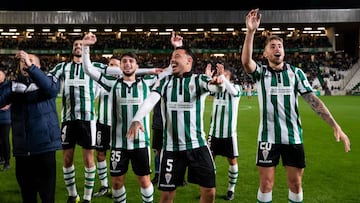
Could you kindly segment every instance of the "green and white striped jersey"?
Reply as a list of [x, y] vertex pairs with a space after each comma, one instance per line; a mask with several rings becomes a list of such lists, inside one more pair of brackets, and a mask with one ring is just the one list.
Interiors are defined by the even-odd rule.
[[311, 86], [308, 81], [306, 76], [300, 68], [285, 63], [282, 71], [275, 71], [266, 65], [257, 64], [256, 70], [250, 74], [256, 83], [260, 113], [260, 119], [258, 135], [258, 141], [267, 142], [278, 144], [299, 144], [303, 143], [303, 133], [298, 106], [298, 94], [305, 94], [313, 91]]
[[98, 82], [102, 86], [106, 89], [110, 90], [112, 99], [112, 111], [111, 146], [113, 148], [121, 148], [131, 150], [133, 149], [149, 147], [150, 145], [150, 115], [145, 116], [142, 122], [144, 128], [144, 132], [140, 131], [134, 140], [126, 138], [126, 134], [133, 118], [137, 111], [137, 110], [146, 98], [150, 92], [151, 85], [154, 85], [157, 80], [157, 75], [148, 76], [141, 78], [137, 78], [136, 81], [124, 81], [122, 77], [114, 81], [103, 75]]
[[[112, 122], [111, 123], [112, 115], [112, 102], [111, 92], [110, 92], [105, 89], [101, 87], [99, 92], [98, 99], [98, 116], [97, 118], [99, 123], [111, 126]], [[114, 77], [114, 80], [118, 79]]]
[[[112, 94], [107, 90], [102, 87], [99, 88], [98, 101], [98, 111], [97, 118], [99, 123], [111, 126], [112, 122], [111, 120], [112, 118]], [[101, 73], [103, 73], [102, 77], [106, 77], [107, 80], [112, 80], [115, 82], [110, 82], [110, 84], [114, 84], [117, 79], [123, 75], [121, 70], [122, 69], [118, 68], [118, 71], [120, 71], [115, 73], [114, 69], [112, 69], [112, 74], [114, 75], [109, 75], [108, 71], [109, 71], [108, 67], [110, 67], [106, 64], [105, 64], [98, 62], [92, 62], [93, 67], [99, 68], [97, 70]], [[136, 71], [141, 73], [139, 74], [148, 74], [145, 72], [151, 69], [147, 69], [143, 68], [144, 69], [139, 69]], [[153, 81], [153, 78], [149, 79]]]
[[[111, 126], [112, 122], [112, 95], [110, 91], [101, 86], [99, 89], [97, 108], [98, 112], [97, 117], [99, 123]], [[99, 70], [103, 73], [105, 72], [100, 70], [106, 70], [108, 66], [109, 65], [97, 62], [92, 62], [93, 66], [99, 68]], [[114, 82], [108, 82], [113, 85], [116, 81], [120, 76], [121, 75], [104, 75], [102, 76], [107, 78], [106, 79]]]
[[162, 96], [162, 103], [161, 107], [162, 111], [164, 129], [163, 148], [168, 151], [181, 151], [198, 148], [207, 145], [204, 129], [203, 120], [203, 115], [205, 107], [205, 100], [209, 91], [208, 84], [211, 79], [210, 77], [204, 74], [193, 74], [190, 72], [184, 74], [182, 78], [172, 75], [168, 76], [161, 80], [154, 90]]
[[241, 86], [237, 84], [232, 84], [237, 91], [236, 95], [231, 94], [227, 91], [219, 93], [214, 93], [213, 98], [213, 102], [212, 109], [210, 126], [209, 135], [218, 138], [228, 138], [233, 136], [237, 136], [237, 121], [239, 101], [240, 101], [242, 90]]
[[61, 80], [62, 86], [62, 107], [61, 118], [62, 122], [76, 120], [83, 120], [88, 121], [97, 119], [96, 118], [94, 103], [94, 100], [96, 96], [96, 92], [98, 87], [96, 82], [91, 79], [88, 75], [84, 73], [82, 63], [68, 62], [60, 62], [49, 72], [57, 78]]

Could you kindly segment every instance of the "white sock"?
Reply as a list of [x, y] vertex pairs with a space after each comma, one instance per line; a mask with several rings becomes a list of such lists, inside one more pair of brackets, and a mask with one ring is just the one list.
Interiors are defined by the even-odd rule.
[[229, 180], [228, 185], [228, 191], [232, 191], [233, 192], [235, 191], [235, 187], [237, 182], [238, 174], [238, 164], [234, 164], [236, 165], [229, 165], [228, 172], [228, 176]]
[[123, 188], [117, 189], [112, 188], [112, 194], [114, 202], [117, 202], [126, 203], [126, 191], [125, 186], [121, 187]]
[[84, 200], [91, 200], [93, 190], [94, 186], [96, 170], [96, 167], [94, 166], [90, 168], [86, 168], [85, 166], [85, 171], [84, 190], [84, 194], [83, 196]]
[[67, 191], [69, 196], [76, 196], [78, 195], [76, 187], [75, 176], [75, 168], [73, 164], [72, 166], [71, 166], [67, 168], [63, 167], [63, 175]]
[[297, 194], [292, 192], [292, 190], [291, 192], [289, 188], [288, 199], [289, 197], [289, 203], [302, 203], [303, 201], [303, 192], [302, 190], [298, 193]]
[[145, 202], [153, 202], [153, 197], [154, 189], [152, 184], [150, 184], [150, 186], [146, 188], [141, 188], [142, 201]]
[[258, 190], [257, 198], [258, 202], [267, 203], [272, 202], [272, 191], [271, 191], [267, 193], [263, 193], [260, 191], [260, 187]]
[[104, 161], [98, 162], [97, 163], [97, 168], [98, 174], [101, 184], [101, 186], [108, 187], [107, 169], [107, 163], [105, 159]]

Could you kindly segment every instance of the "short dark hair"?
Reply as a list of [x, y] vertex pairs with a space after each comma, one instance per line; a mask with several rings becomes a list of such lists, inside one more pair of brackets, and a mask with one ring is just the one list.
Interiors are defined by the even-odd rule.
[[121, 56], [117, 55], [114, 55], [110, 57], [110, 61], [112, 59], [115, 59], [121, 61]]
[[120, 57], [120, 62], [122, 58], [126, 56], [130, 57], [135, 59], [138, 64], [139, 62], [138, 56], [134, 53], [132, 52], [125, 52], [127, 53], [123, 53]]
[[179, 46], [181, 47], [176, 47], [175, 50], [179, 50], [180, 49], [185, 51], [185, 54], [189, 55], [193, 60], [192, 67], [193, 69], [197, 61], [197, 59], [195, 55], [190, 48], [183, 46]]

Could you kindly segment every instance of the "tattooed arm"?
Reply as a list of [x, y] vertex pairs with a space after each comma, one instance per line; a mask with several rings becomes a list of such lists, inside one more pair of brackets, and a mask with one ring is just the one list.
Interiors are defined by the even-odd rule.
[[329, 110], [328, 109], [322, 101], [313, 93], [307, 93], [309, 94], [305, 94], [302, 96], [305, 100], [318, 115], [324, 120], [333, 128], [336, 141], [339, 142], [341, 139], [344, 143], [345, 149], [345, 153], [350, 151], [350, 141], [347, 135], [343, 132], [341, 128], [333, 117]]

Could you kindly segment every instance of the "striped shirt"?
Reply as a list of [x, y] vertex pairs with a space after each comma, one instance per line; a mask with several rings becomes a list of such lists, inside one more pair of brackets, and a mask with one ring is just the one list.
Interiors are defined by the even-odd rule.
[[198, 148], [207, 145], [204, 129], [203, 120], [203, 114], [205, 107], [205, 100], [209, 91], [208, 84], [211, 79], [210, 77], [204, 74], [193, 74], [190, 72], [184, 74], [182, 78], [172, 75], [168, 76], [161, 80], [157, 87], [154, 90], [162, 96], [162, 106], [161, 106], [164, 125], [163, 149], [167, 151], [183, 151]]
[[[105, 89], [104, 87], [100, 86], [99, 90], [97, 108], [98, 112], [97, 117], [99, 123], [111, 126], [112, 122], [112, 96], [111, 92]], [[99, 68], [98, 70], [99, 70], [103, 73], [105, 72], [100, 70], [107, 70], [108, 65], [106, 64], [101, 63], [97, 62], [92, 62], [93, 66]], [[114, 82], [109, 82], [110, 84], [114, 84], [115, 82], [121, 75], [116, 75], [112, 76], [108, 75], [104, 76], [108, 80]]]
[[237, 91], [236, 95], [231, 94], [227, 91], [219, 93], [214, 93], [214, 97], [211, 116], [211, 121], [210, 126], [209, 135], [218, 138], [227, 138], [237, 136], [237, 125], [238, 107], [241, 95], [242, 90], [241, 86], [237, 84], [233, 84], [233, 85]]
[[88, 75], [84, 73], [82, 63], [68, 62], [60, 62], [49, 72], [57, 78], [61, 80], [62, 86], [62, 105], [61, 118], [62, 122], [68, 121], [79, 120], [91, 121], [96, 119], [95, 109], [94, 105], [94, 101], [96, 96], [96, 92], [98, 87], [96, 82], [91, 79]]
[[294, 66], [285, 63], [282, 71], [275, 71], [266, 65], [257, 64], [256, 70], [250, 74], [256, 83], [257, 88], [260, 113], [260, 119], [258, 135], [258, 141], [267, 142], [278, 144], [299, 144], [303, 143], [303, 133], [298, 106], [298, 94], [302, 95], [313, 91], [311, 86], [308, 81], [306, 76], [302, 70]]
[[150, 115], [145, 116], [142, 122], [144, 128], [144, 132], [140, 131], [135, 139], [128, 139], [126, 135], [132, 119], [140, 106], [150, 92], [150, 87], [155, 84], [158, 76], [147, 76], [143, 78], [137, 78], [136, 81], [124, 81], [122, 77], [116, 80], [109, 80], [106, 76], [102, 75], [102, 76], [98, 82], [102, 86], [109, 91], [110, 91], [112, 99], [112, 114], [111, 147], [114, 148], [121, 148], [130, 150], [140, 148], [145, 148], [150, 146]]
[[[111, 93], [103, 88], [100, 88], [99, 94], [98, 97], [98, 118], [97, 116], [98, 121], [100, 124], [104, 124], [110, 126], [111, 126], [112, 122], [111, 123], [112, 115], [112, 100]], [[116, 80], [116, 78], [113, 79]]]
[[[112, 122], [111, 120], [112, 118], [112, 94], [107, 90], [100, 86], [99, 90], [98, 101], [98, 117], [98, 122], [106, 125], [111, 126]], [[113, 82], [109, 82], [110, 84], [114, 84], [117, 79], [123, 75], [122, 71], [119, 67], [114, 69], [114, 66], [110, 69], [108, 69], [109, 65], [98, 62], [91, 62], [94, 67], [98, 68], [97, 71], [104, 74], [101, 76], [106, 77], [107, 80], [113, 80]], [[152, 70], [148, 68], [140, 68], [135, 72], [140, 74], [141, 75], [146, 74]], [[112, 75], [109, 75], [110, 70]], [[153, 78], [149, 79], [153, 81]]]

